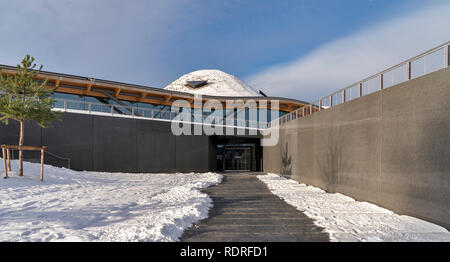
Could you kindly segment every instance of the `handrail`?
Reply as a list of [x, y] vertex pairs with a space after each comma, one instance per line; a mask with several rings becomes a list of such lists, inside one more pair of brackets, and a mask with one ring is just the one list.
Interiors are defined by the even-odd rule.
[[70, 169], [71, 165], [71, 159], [69, 158], [62, 157], [54, 153], [47, 151], [44, 152], [56, 158], [67, 161], [68, 163], [68, 169]]
[[[438, 46], [430, 49], [402, 62], [388, 68], [378, 73], [372, 75], [345, 87], [310, 103], [288, 114], [296, 114], [296, 118], [290, 117], [285, 117], [286, 115], [281, 118], [276, 119], [268, 123], [268, 127], [274, 126], [274, 122], [278, 125], [288, 122], [293, 119], [314, 113], [318, 111], [325, 110], [334, 106], [347, 102], [352, 99], [347, 99], [347, 95], [346, 91], [354, 88], [358, 88], [358, 97], [363, 97], [363, 85], [378, 78], [378, 86], [379, 90], [386, 88], [384, 85], [384, 76], [386, 73], [390, 73], [394, 76], [394, 70], [405, 66], [406, 74], [406, 79], [398, 82], [395, 84], [408, 81], [413, 79], [412, 72], [412, 63], [422, 58], [426, 59], [427, 56], [444, 49], [444, 66], [438, 69], [450, 67], [450, 40]], [[333, 101], [334, 96], [341, 94], [341, 102]], [[432, 72], [427, 72], [425, 60], [424, 61], [423, 76]], [[324, 107], [322, 103], [326, 99], [328, 99], [329, 105]], [[395, 85], [394, 82], [394, 77], [393, 77], [391, 86]], [[366, 93], [370, 93], [368, 89]], [[369, 88], [370, 86], [365, 87]]]
[[[76, 111], [85, 112], [91, 114], [100, 113], [115, 116], [126, 116], [134, 118], [157, 120], [174, 121], [180, 121], [178, 120], [174, 119], [179, 113], [173, 111], [169, 109], [155, 109], [136, 107], [124, 105], [105, 104], [97, 102], [88, 102], [70, 99], [54, 98], [55, 102], [53, 108], [63, 110], [67, 112]], [[267, 122], [255, 120], [247, 120], [235, 118], [236, 123], [233, 127], [239, 127], [263, 129], [267, 127]], [[114, 107], [119, 109], [124, 108], [128, 110], [131, 114], [114, 113]], [[191, 115], [194, 116], [199, 115], [202, 122], [208, 116], [204, 114], [196, 114], [195, 112]], [[189, 121], [181, 121], [182, 122], [198, 123], [195, 117]], [[212, 125], [225, 126], [229, 126], [229, 125], [213, 122]], [[70, 108], [69, 103], [74, 103], [76, 109]], [[100, 110], [93, 110], [93, 106], [100, 106]], [[107, 108], [107, 112], [102, 110], [102, 106]], [[244, 123], [244, 125], [239, 125], [240, 123]], [[155, 114], [155, 112], [159, 112], [159, 114]], [[62, 106], [57, 103], [62, 104]]]
[[379, 76], [380, 75], [390, 71], [398, 68], [408, 63], [416, 60], [430, 54], [434, 53], [434, 52], [439, 50], [444, 47], [450, 45], [450, 41], [447, 42], [436, 47], [421, 53], [421, 54], [415, 56], [402, 62], [388, 68], [378, 73], [372, 75], [354, 83], [332, 93], [316, 101], [319, 101], [328, 97], [332, 95], [334, 95], [341, 92], [342, 91], [352, 87], [366, 81], [371, 80]]
[[[43, 148], [45, 148], [44, 153], [61, 160], [66, 161], [68, 162], [67, 168], [71, 169], [70, 168], [71, 164], [71, 159], [69, 158], [63, 157], [49, 151], [47, 147], [42, 147]], [[23, 149], [34, 150], [41, 150], [41, 148], [41, 147], [37, 147], [25, 146], [20, 147]], [[8, 146], [9, 149], [14, 152], [19, 150], [19, 146]], [[11, 155], [14, 156], [14, 154]]]

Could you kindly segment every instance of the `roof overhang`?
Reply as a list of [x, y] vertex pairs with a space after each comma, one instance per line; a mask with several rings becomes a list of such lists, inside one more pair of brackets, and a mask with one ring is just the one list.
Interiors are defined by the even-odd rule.
[[[187, 100], [193, 109], [199, 106], [194, 101], [198, 96], [190, 93], [174, 91], [151, 87], [124, 83], [71, 75], [42, 71], [37, 76], [37, 80], [47, 80], [47, 87], [50, 89], [56, 87], [56, 92], [107, 98], [103, 91], [108, 92], [118, 99], [134, 102], [140, 102], [171, 106], [174, 101], [179, 100]], [[297, 100], [277, 97], [273, 97], [253, 96], [249, 97], [223, 96], [211, 96], [201, 95], [202, 104], [213, 99], [221, 103], [223, 108], [226, 108], [227, 102], [234, 101], [234, 108], [239, 107], [235, 105], [243, 104], [246, 108], [253, 101], [257, 102], [259, 106], [266, 105], [268, 109], [272, 108], [272, 101], [278, 101], [280, 111], [290, 112], [310, 104], [309, 103]], [[14, 75], [17, 69], [11, 66], [0, 65], [2, 71], [2, 75]]]

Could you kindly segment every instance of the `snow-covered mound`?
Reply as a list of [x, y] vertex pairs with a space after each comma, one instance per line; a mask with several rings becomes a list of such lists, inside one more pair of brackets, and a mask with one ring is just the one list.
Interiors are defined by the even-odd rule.
[[[17, 177], [18, 160], [13, 160], [9, 179], [0, 179], [0, 241], [115, 241], [156, 241], [160, 242], [178, 241], [184, 230], [200, 220], [206, 218], [209, 210], [212, 206], [212, 200], [205, 194], [198, 190], [221, 182], [222, 176], [215, 173], [130, 174], [126, 173], [108, 173], [77, 171], [45, 165], [44, 183], [40, 181], [40, 164], [24, 162], [24, 177]], [[0, 173], [4, 174], [0, 165]]]
[[[165, 87], [164, 89], [168, 90], [192, 93], [195, 94], [218, 96], [260, 96], [258, 92], [253, 89], [235, 76], [231, 75], [219, 70], [199, 70], [184, 75]], [[190, 81], [206, 81], [206, 84], [198, 87], [192, 87], [188, 82]]]
[[324, 191], [318, 188], [299, 183], [293, 180], [282, 177], [275, 174], [269, 173], [270, 174], [258, 176], [258, 179], [266, 183], [270, 191], [314, 220], [315, 224], [325, 229], [330, 235], [331, 241], [368, 241], [373, 242], [377, 241], [426, 242], [433, 241], [446, 242], [450, 242], [450, 233], [444, 228], [438, 225], [409, 216], [395, 214], [391, 211], [366, 202], [355, 201], [354, 199], [339, 193], [331, 194]]

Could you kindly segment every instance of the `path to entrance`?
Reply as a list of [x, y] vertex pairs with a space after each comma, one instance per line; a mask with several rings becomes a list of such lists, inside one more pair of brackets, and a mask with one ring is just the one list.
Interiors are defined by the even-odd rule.
[[181, 237], [181, 241], [190, 242], [246, 242], [311, 241], [329, 241], [329, 236], [323, 229], [313, 224], [313, 220], [295, 208], [271, 193], [265, 184], [256, 177], [263, 173], [224, 173], [223, 183], [201, 190], [210, 196], [214, 203], [214, 207], [210, 210], [208, 218], [187, 229]]

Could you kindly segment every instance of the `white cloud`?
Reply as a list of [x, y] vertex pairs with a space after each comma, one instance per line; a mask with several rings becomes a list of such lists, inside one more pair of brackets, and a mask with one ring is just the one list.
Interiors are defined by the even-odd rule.
[[312, 101], [338, 90], [429, 49], [450, 40], [450, 31], [448, 27], [450, 23], [450, 4], [446, 4], [427, 8], [396, 19], [378, 24], [349, 36], [331, 42], [320, 47], [308, 54], [290, 63], [273, 66], [262, 72], [244, 79], [255, 89], [260, 89], [272, 96], [288, 97]]
[[166, 47], [172, 36], [177, 34], [185, 28], [189, 17], [181, 11], [191, 4], [191, 0], [156, 0], [152, 1], [136, 0], [130, 5], [129, 1], [95, 0], [58, 1], [48, 0], [18, 0], [3, 2], [0, 11], [0, 35], [5, 37], [0, 37], [0, 64], [15, 65], [25, 54], [29, 53], [37, 59], [37, 63], [43, 63], [45, 70], [103, 78], [119, 81], [152, 85], [155, 83], [147, 83], [150, 75], [162, 76], [170, 74], [160, 66], [160, 54], [165, 51]]

